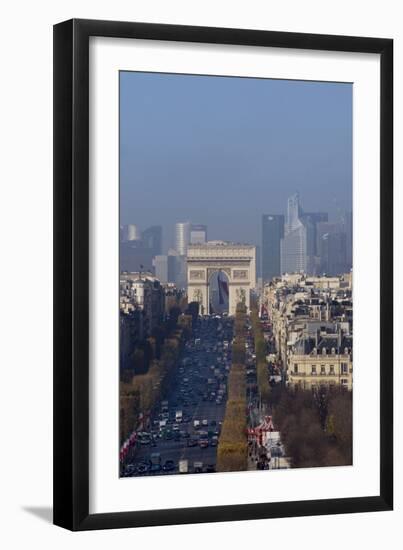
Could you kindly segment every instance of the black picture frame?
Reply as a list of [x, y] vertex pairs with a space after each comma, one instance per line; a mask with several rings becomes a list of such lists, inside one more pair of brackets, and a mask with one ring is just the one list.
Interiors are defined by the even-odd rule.
[[[249, 30], [72, 19], [54, 26], [54, 524], [72, 530], [84, 530], [241, 520], [391, 510], [393, 506], [393, 39], [335, 36]], [[89, 512], [89, 223], [89, 38], [93, 36], [142, 39], [351, 52], [376, 53], [381, 57], [380, 192], [381, 201], [380, 318], [380, 493], [367, 497], [171, 509], [93, 514]]]

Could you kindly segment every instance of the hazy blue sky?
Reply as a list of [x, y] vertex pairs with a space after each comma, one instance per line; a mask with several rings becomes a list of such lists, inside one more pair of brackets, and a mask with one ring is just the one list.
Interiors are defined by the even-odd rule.
[[173, 243], [174, 223], [180, 221], [208, 224], [209, 238], [260, 244], [261, 214], [266, 213], [285, 213], [287, 196], [299, 190], [302, 207], [307, 211], [328, 211], [333, 218], [338, 211], [352, 208], [352, 85], [348, 84], [148, 73], [122, 72], [120, 78], [120, 168], [121, 224], [134, 223], [142, 229], [158, 223], [163, 226], [165, 247]]

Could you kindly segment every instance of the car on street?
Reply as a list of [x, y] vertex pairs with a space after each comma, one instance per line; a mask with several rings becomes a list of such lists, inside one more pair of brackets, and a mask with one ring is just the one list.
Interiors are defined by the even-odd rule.
[[131, 476], [136, 474], [137, 472], [137, 468], [135, 464], [128, 464], [125, 469], [125, 472], [126, 476]]
[[197, 461], [199, 462], [194, 462], [194, 473], [202, 473], [203, 471], [203, 462], [201, 462]]
[[148, 472], [149, 470], [149, 465], [145, 463], [139, 463], [137, 466], [137, 474], [144, 474]]
[[173, 460], [166, 460], [162, 468], [164, 470], [162, 471], [169, 472], [175, 470], [175, 464]]

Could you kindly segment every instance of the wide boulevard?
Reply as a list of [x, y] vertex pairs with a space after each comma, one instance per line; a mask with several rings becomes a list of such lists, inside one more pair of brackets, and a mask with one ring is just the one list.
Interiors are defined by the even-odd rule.
[[216, 457], [221, 425], [224, 417], [227, 394], [226, 382], [231, 363], [231, 345], [233, 334], [233, 319], [219, 315], [199, 318], [193, 332], [192, 339], [188, 342], [177, 366], [169, 394], [164, 397], [138, 436], [138, 443], [127, 458], [121, 472], [123, 476], [164, 475], [178, 473], [191, 473], [214, 472], [216, 468]]

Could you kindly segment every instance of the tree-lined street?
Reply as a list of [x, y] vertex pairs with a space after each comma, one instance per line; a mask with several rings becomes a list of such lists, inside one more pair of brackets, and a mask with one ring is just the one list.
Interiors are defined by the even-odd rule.
[[233, 332], [233, 319], [225, 316], [199, 317], [194, 329], [193, 334], [186, 344], [176, 368], [171, 388], [144, 423], [143, 431], [137, 434], [137, 443], [131, 450], [122, 466], [122, 475], [129, 476], [178, 473], [181, 463], [183, 471], [194, 472], [215, 472], [217, 448], [227, 397], [227, 378], [231, 362], [231, 344]]

